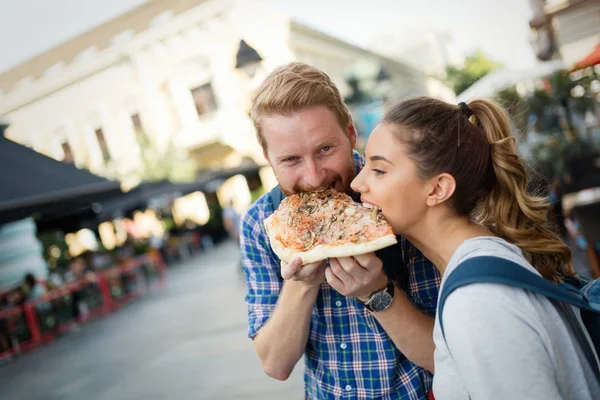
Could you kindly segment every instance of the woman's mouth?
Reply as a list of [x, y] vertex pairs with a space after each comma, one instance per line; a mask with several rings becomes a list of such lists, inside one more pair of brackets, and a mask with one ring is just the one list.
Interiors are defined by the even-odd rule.
[[381, 210], [378, 206], [365, 200], [361, 198], [361, 201], [362, 205], [368, 208], [374, 209]]

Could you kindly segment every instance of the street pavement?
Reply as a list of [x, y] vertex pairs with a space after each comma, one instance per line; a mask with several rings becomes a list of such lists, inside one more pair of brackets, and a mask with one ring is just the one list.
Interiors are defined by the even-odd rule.
[[155, 290], [131, 302], [115, 313], [86, 323], [78, 331], [69, 333], [52, 343], [0, 367], [0, 400], [76, 400], [241, 399], [248, 400], [303, 399], [303, 361], [299, 363], [291, 377], [285, 382], [280, 382], [266, 376], [262, 370], [251, 340], [247, 338], [247, 323], [243, 277], [239, 270], [239, 251], [233, 243], [227, 242], [169, 269], [166, 288]]

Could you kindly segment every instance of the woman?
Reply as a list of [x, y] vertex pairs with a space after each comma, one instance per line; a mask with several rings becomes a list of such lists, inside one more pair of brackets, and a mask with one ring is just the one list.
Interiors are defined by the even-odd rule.
[[[456, 106], [429, 98], [414, 98], [397, 104], [387, 111], [381, 124], [373, 131], [366, 148], [366, 166], [352, 183], [352, 188], [361, 194], [362, 201], [380, 208], [396, 234], [404, 235], [434, 263], [442, 275], [442, 289], [449, 274], [461, 261], [478, 256], [503, 257], [558, 283], [564, 274], [573, 274], [570, 250], [547, 225], [548, 201], [527, 191], [527, 170], [517, 152], [508, 117], [502, 108], [490, 101], [478, 100]], [[434, 326], [435, 370], [433, 389], [436, 399], [600, 399], [600, 385], [584, 354], [578, 336], [580, 329], [569, 321], [573, 313], [557, 307], [545, 297], [504, 285], [483, 283], [461, 287], [448, 297], [443, 313], [445, 340], [441, 332], [438, 315]]]

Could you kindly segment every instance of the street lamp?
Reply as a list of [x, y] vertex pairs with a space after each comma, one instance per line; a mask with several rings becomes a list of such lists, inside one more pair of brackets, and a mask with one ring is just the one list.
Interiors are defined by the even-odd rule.
[[385, 67], [381, 66], [375, 78], [376, 87], [375, 85], [375, 91], [380, 99], [385, 101], [391, 93], [392, 89], [392, 76], [389, 72]]
[[242, 39], [240, 41], [239, 48], [236, 55], [236, 62], [235, 69], [242, 69], [249, 78], [253, 78], [259, 68], [262, 61], [262, 58], [255, 49], [250, 46]]
[[5, 130], [9, 127], [9, 123], [2, 120], [0, 120], [0, 137], [4, 136], [4, 134]]
[[376, 77], [376, 81], [379, 83], [390, 81], [392, 77], [387, 70], [383, 66], [381, 67], [380, 67], [379, 71]]

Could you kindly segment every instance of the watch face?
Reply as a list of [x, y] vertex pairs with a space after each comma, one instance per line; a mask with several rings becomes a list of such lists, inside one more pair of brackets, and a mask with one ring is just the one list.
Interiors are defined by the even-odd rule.
[[375, 312], [382, 311], [386, 309], [390, 306], [392, 301], [392, 297], [387, 291], [383, 291], [373, 295], [369, 303], [370, 308]]

